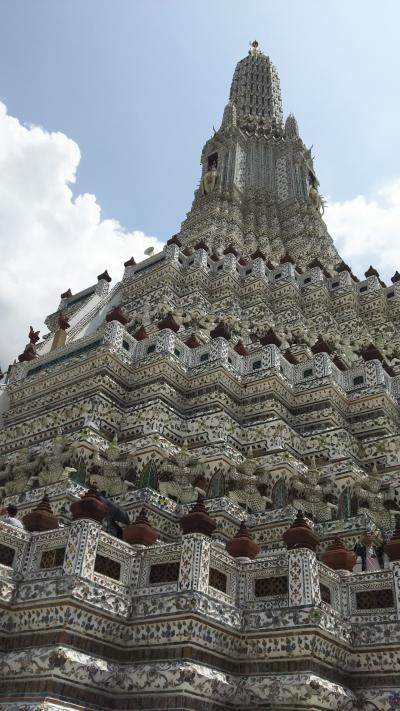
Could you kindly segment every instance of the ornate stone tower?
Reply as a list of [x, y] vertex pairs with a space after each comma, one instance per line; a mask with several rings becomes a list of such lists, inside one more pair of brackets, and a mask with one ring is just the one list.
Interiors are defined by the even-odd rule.
[[221, 127], [205, 145], [201, 157], [202, 177], [190, 212], [179, 236], [183, 243], [193, 245], [203, 239], [215, 252], [222, 251], [231, 243], [245, 258], [260, 249], [270, 260], [277, 260], [289, 253], [299, 266], [304, 266], [315, 257], [330, 267], [340, 260], [320, 214], [323, 210], [323, 204], [318, 192], [318, 183], [311, 154], [300, 138], [296, 119], [290, 113], [284, 125], [279, 78], [273, 63], [258, 49], [258, 43], [254, 42], [246, 58], [240, 61], [236, 67], [231, 87], [229, 102], [224, 112]]
[[[9, 515], [0, 525], [0, 700], [3, 711], [134, 711], [180, 709], [184, 711], [357, 711], [393, 711], [400, 708], [400, 275], [396, 272], [388, 287], [371, 266], [361, 281], [338, 256], [322, 218], [323, 206], [310, 152], [303, 146], [293, 115], [283, 125], [279, 81], [275, 68], [254, 42], [247, 57], [237, 64], [221, 127], [203, 148], [201, 180], [189, 216], [161, 252], [137, 264], [132, 257], [126, 261], [122, 280], [113, 286], [107, 270], [77, 295], [64, 289], [58, 309], [47, 317], [45, 337], [30, 327], [29, 340], [0, 389], [0, 488]], [[16, 527], [15, 515], [24, 521], [25, 529]]]

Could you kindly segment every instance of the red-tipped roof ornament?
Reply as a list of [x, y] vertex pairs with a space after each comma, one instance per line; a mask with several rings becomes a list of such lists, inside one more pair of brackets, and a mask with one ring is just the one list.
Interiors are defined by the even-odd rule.
[[58, 317], [58, 325], [60, 330], [64, 330], [65, 332], [69, 327], [70, 329], [70, 325], [67, 318], [66, 318], [62, 312], [61, 312]]
[[172, 314], [168, 314], [168, 315], [157, 323], [157, 326], [159, 330], [168, 329], [170, 329], [175, 332], [178, 332], [180, 326], [175, 320]]
[[238, 530], [232, 539], [230, 539], [226, 545], [227, 552], [233, 557], [243, 557], [253, 559], [257, 556], [260, 551], [260, 547], [258, 545], [252, 538], [248, 529], [247, 529], [245, 521], [242, 521]]
[[328, 547], [321, 558], [322, 563], [323, 563], [334, 570], [343, 570], [352, 571], [356, 562], [356, 557], [353, 551], [346, 548], [342, 540], [337, 536], [332, 543]]
[[253, 260], [260, 258], [264, 260], [264, 262], [266, 258], [264, 253], [258, 248], [257, 248], [255, 252], [253, 254], [252, 253], [250, 258]]
[[167, 242], [166, 244], [169, 245], [175, 245], [179, 247], [181, 247], [181, 243], [177, 235], [173, 235]]
[[91, 519], [99, 523], [101, 523], [105, 517], [109, 514], [109, 509], [106, 504], [99, 495], [97, 487], [93, 484], [83, 496], [79, 500], [72, 503], [70, 509], [74, 520], [83, 519]]
[[297, 365], [299, 361], [298, 360], [295, 355], [291, 352], [290, 348], [289, 348], [285, 350], [284, 355], [285, 359], [290, 363], [293, 365]]
[[129, 267], [137, 265], [136, 264], [136, 262], [132, 255], [132, 257], [130, 259], [124, 262], [124, 267]]
[[281, 258], [280, 260], [280, 264], [291, 263], [289, 264], [295, 265], [295, 263], [293, 259], [290, 255], [290, 254], [286, 252]]
[[208, 252], [209, 250], [209, 248], [205, 241], [201, 240], [194, 246], [195, 251], [196, 250], [202, 249]]
[[319, 542], [319, 538], [306, 520], [301, 510], [299, 510], [295, 519], [289, 529], [284, 532], [282, 537], [288, 549], [306, 548], [315, 551]]
[[129, 525], [124, 531], [123, 538], [126, 542], [132, 545], [142, 545], [149, 546], [154, 544], [157, 539], [157, 534], [153, 527], [151, 526], [146, 513], [146, 509], [142, 508], [139, 515], [134, 522]]
[[180, 521], [180, 527], [181, 525], [183, 535], [198, 533], [210, 536], [216, 528], [216, 521], [211, 517], [209, 515], [204, 504], [204, 496], [199, 494], [197, 501], [189, 513], [183, 516]]
[[36, 344], [40, 339], [40, 331], [34, 331], [33, 327], [31, 326], [30, 325], [29, 335], [28, 333], [29, 342], [33, 344]]
[[54, 513], [51, 508], [48, 496], [45, 494], [41, 502], [31, 511], [23, 516], [23, 522], [26, 530], [30, 532], [41, 532], [56, 529], [59, 527], [58, 517]]
[[361, 355], [365, 361], [376, 360], [383, 361], [383, 355], [373, 343], [369, 343], [366, 347], [361, 350]]
[[148, 335], [143, 325], [142, 324], [136, 332], [135, 331], [134, 338], [138, 341], [144, 340], [149, 337], [148, 336]]
[[120, 306], [115, 306], [106, 316], [106, 322], [116, 321], [122, 324], [122, 325], [126, 325], [130, 320], [126, 313], [122, 309]]
[[230, 244], [224, 249], [223, 254], [225, 255], [232, 254], [236, 257], [238, 256], [238, 252], [234, 246], [235, 245]]
[[260, 339], [261, 344], [264, 345], [274, 345], [278, 347], [281, 345], [281, 341], [276, 335], [273, 329], [269, 327], [269, 330]]
[[246, 356], [250, 353], [249, 352], [240, 339], [235, 345], [234, 347], [234, 351], [240, 355], [242, 356]]
[[28, 334], [29, 342], [25, 347], [23, 353], [18, 356], [19, 362], [28, 362], [34, 360], [37, 356], [36, 348], [35, 346], [37, 342], [40, 338], [40, 331], [34, 331], [32, 326], [31, 326]]
[[188, 339], [184, 342], [186, 346], [192, 349], [198, 347], [202, 344], [201, 343], [194, 334], [191, 334]]
[[99, 281], [104, 280], [110, 283], [112, 280], [106, 269], [104, 272], [97, 276], [97, 280]]
[[379, 272], [374, 268], [373, 268], [371, 264], [367, 271], [364, 272], [366, 278], [373, 276], [379, 277]]
[[322, 264], [318, 258], [314, 258], [307, 266], [309, 269], [319, 267], [322, 271], [324, 268]]
[[229, 341], [231, 335], [229, 330], [225, 324], [222, 321], [217, 324], [216, 328], [211, 331], [210, 332], [210, 336], [212, 339], [220, 337], [224, 338]]
[[323, 339], [321, 335], [319, 335], [316, 342], [314, 344], [311, 348], [312, 353], [314, 354], [323, 353], [332, 354], [333, 350], [327, 342]]

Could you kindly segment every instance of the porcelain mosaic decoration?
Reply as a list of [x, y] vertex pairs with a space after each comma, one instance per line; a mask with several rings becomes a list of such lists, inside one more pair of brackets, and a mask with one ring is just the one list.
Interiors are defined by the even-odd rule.
[[[123, 279], [112, 287], [107, 269], [87, 289], [73, 295], [65, 283], [58, 309], [45, 319], [49, 332], [41, 339], [34, 327], [0, 390], [0, 483], [3, 505], [17, 504], [20, 519], [31, 511], [29, 531], [0, 523], [0, 708], [6, 711], [227, 710], [393, 711], [400, 708], [400, 533], [393, 535], [400, 526], [400, 274], [385, 285], [372, 265], [361, 282], [339, 256], [323, 220], [324, 204], [310, 151], [303, 143], [293, 114], [283, 121], [279, 78], [275, 67], [254, 41], [247, 56], [237, 64], [221, 126], [203, 148], [198, 189], [180, 232], [140, 264], [126, 260]], [[108, 515], [98, 491], [129, 517], [128, 543], [103, 529]], [[387, 558], [381, 548], [392, 536]], [[353, 570], [349, 549], [358, 556]]]

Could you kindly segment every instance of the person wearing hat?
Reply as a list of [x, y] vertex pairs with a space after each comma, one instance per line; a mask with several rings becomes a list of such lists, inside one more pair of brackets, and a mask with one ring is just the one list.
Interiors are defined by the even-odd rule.
[[9, 504], [6, 509], [7, 515], [2, 517], [2, 521], [7, 524], [13, 526], [17, 528], [24, 528], [23, 524], [16, 516], [18, 512], [18, 507], [14, 504]]

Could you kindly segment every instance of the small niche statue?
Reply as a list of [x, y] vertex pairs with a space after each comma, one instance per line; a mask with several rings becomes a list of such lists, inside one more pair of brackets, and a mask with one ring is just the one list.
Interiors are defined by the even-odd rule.
[[310, 173], [308, 178], [309, 186], [308, 196], [312, 204], [316, 210], [321, 216], [324, 215], [325, 209], [325, 202], [318, 190], [318, 184], [316, 179], [314, 175]]
[[214, 190], [217, 178], [217, 167], [215, 161], [209, 168], [204, 175], [202, 179], [201, 184], [203, 194], [210, 194]]

